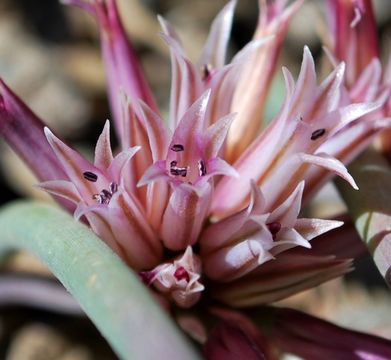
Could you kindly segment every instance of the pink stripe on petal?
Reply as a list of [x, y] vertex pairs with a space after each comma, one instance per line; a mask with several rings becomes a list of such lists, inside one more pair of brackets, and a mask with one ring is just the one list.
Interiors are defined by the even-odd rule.
[[103, 169], [107, 169], [110, 165], [113, 160], [113, 156], [111, 148], [110, 137], [110, 124], [108, 119], [105, 124], [102, 132], [98, 139], [95, 150], [95, 158], [94, 165], [99, 168]]
[[91, 228], [112, 250], [123, 259], [126, 259], [124, 250], [118, 244], [113, 233], [109, 222], [107, 208], [102, 206], [92, 206], [88, 207], [81, 203], [80, 203], [78, 207], [77, 212], [75, 212], [75, 216], [85, 216]]
[[212, 24], [210, 32], [202, 53], [199, 63], [199, 66], [210, 65], [213, 69], [222, 67], [225, 63], [226, 52], [231, 30], [234, 10], [236, 5], [236, 0], [231, 0], [219, 13], [215, 18]]
[[57, 195], [62, 197], [73, 202], [73, 203], [77, 203], [81, 201], [81, 196], [72, 182], [64, 180], [52, 180], [39, 183], [37, 186], [43, 190], [48, 192], [54, 195]]
[[167, 150], [169, 145], [170, 134], [163, 121], [146, 103], [140, 102], [141, 111], [141, 115], [148, 135], [149, 145], [151, 149], [152, 159], [154, 161], [162, 160], [166, 158], [167, 154]]
[[375, 100], [380, 88], [381, 88], [382, 68], [381, 64], [378, 58], [374, 58], [362, 72], [350, 90], [349, 94], [352, 99], [356, 102], [370, 102]]
[[[247, 149], [233, 165], [240, 175], [240, 178], [224, 178], [217, 184], [212, 205], [213, 214], [220, 217], [229, 215], [240, 209], [248, 196], [250, 192], [249, 180], [253, 179], [258, 182], [278, 152], [281, 146], [291, 134], [293, 123], [288, 123], [291, 99], [292, 94], [288, 93], [280, 112], [264, 132], [259, 135], [258, 137]], [[224, 195], [230, 193], [229, 197]], [[232, 125], [229, 131], [232, 132]]]
[[68, 3], [81, 7], [93, 14], [99, 25], [101, 36], [101, 45], [108, 83], [109, 98], [113, 113], [116, 127], [117, 134], [120, 138], [124, 127], [121, 120], [121, 103], [120, 90], [123, 89], [133, 102], [142, 99], [157, 111], [157, 106], [154, 99], [135, 52], [127, 37], [117, 9], [117, 4], [115, 0], [99, 1], [94, 1], [92, 5], [80, 0], [68, 0]]
[[206, 216], [208, 212], [212, 193], [212, 186], [207, 182], [200, 188], [185, 183], [175, 186], [164, 214], [161, 230], [161, 236], [166, 247], [171, 250], [183, 250], [189, 245], [193, 245], [197, 240]]
[[163, 38], [170, 47], [172, 66], [172, 79], [170, 105], [170, 127], [175, 128], [179, 121], [184, 115], [189, 108], [197, 99], [202, 92], [202, 88], [200, 72], [185, 56], [181, 47], [177, 40], [166, 34], [162, 34]]
[[322, 167], [335, 173], [344, 179], [356, 190], [358, 190], [358, 187], [351, 175], [348, 172], [345, 166], [342, 162], [335, 158], [325, 153], [318, 153], [315, 155], [300, 153], [302, 154], [298, 154], [302, 161], [318, 166]]
[[[49, 143], [69, 178], [79, 191], [83, 198], [91, 198], [98, 188], [105, 188], [109, 182], [102, 172], [88, 161], [82, 157], [79, 153], [69, 147], [59, 139], [46, 127], [45, 129], [45, 134]], [[92, 182], [84, 179], [83, 175], [87, 170], [97, 175], [97, 182]]]
[[303, 193], [304, 187], [304, 180], [297, 185], [294, 191], [290, 194], [288, 198], [272, 212], [268, 221], [272, 222], [274, 221], [278, 221], [283, 224], [287, 227], [293, 227], [295, 223], [301, 209], [301, 201]]
[[136, 200], [125, 193], [117, 192], [112, 198], [108, 206], [108, 219], [116, 241], [119, 245], [125, 251], [126, 259], [132, 267], [138, 270], [145, 270], [157, 265], [162, 255], [162, 246], [159, 240], [148, 223], [145, 215], [141, 207], [137, 204]]
[[139, 181], [137, 185], [139, 187], [145, 186], [146, 185], [157, 180], [162, 179], [169, 180], [170, 178], [168, 174], [167, 175], [166, 161], [164, 160], [160, 160], [162, 161], [158, 161], [149, 167]]
[[220, 119], [213, 124], [206, 130], [205, 135], [205, 139], [204, 144], [205, 148], [204, 153], [206, 158], [209, 159], [218, 156], [219, 153], [224, 142], [232, 122], [236, 116], [236, 114], [229, 114]]
[[203, 266], [205, 274], [211, 279], [221, 282], [229, 282], [243, 276], [256, 268], [260, 265], [274, 258], [264, 247], [263, 245], [256, 240], [245, 240], [236, 244], [222, 248], [210, 254], [203, 256]]
[[130, 148], [121, 152], [115, 156], [110, 165], [107, 169], [108, 174], [119, 184], [124, 181], [123, 180], [121, 181], [124, 175], [124, 172], [126, 172], [128, 163], [135, 155], [140, 149], [139, 145], [134, 147]]
[[[338, 107], [341, 95], [341, 87], [343, 83], [345, 70], [345, 64], [341, 62], [336, 68], [322, 83], [318, 88], [316, 98], [312, 106], [310, 114], [305, 116], [306, 120], [308, 115], [308, 120], [312, 123], [317, 122], [318, 124], [318, 117], [321, 117], [330, 112], [334, 110]], [[324, 125], [328, 128], [331, 127], [331, 124]]]
[[357, 119], [373, 112], [380, 109], [385, 103], [389, 96], [389, 89], [384, 90], [374, 102], [364, 103], [357, 103], [351, 104], [345, 107], [340, 110], [340, 121], [338, 125], [334, 130], [334, 133], [338, 131], [351, 122]]
[[201, 178], [205, 180], [217, 175], [225, 175], [223, 176], [238, 178], [239, 176], [238, 172], [229, 164], [225, 161], [220, 158], [216, 157], [209, 160], [206, 163], [207, 174]]
[[306, 45], [303, 52], [303, 59], [298, 79], [295, 86], [295, 92], [292, 101], [290, 112], [291, 116], [295, 116], [302, 115], [306, 112], [307, 108], [312, 105], [312, 101], [316, 92], [316, 76], [314, 60], [310, 51]]
[[238, 159], [248, 146], [255, 138], [262, 118], [266, 96], [270, 87], [283, 41], [291, 18], [301, 5], [301, 1], [296, 1], [289, 7], [285, 9], [281, 2], [278, 7], [266, 1], [264, 2], [260, 1], [261, 11], [256, 31], [254, 35], [254, 39], [261, 39], [274, 34], [274, 38], [267, 42], [264, 46], [260, 46], [240, 73], [240, 77], [237, 84], [231, 107], [231, 112], [238, 112], [238, 117], [232, 126], [227, 138], [227, 158], [231, 163]]
[[125, 189], [129, 192], [138, 194], [139, 199], [145, 203], [146, 199], [146, 189], [137, 189], [137, 183], [147, 169], [153, 162], [149, 138], [145, 125], [145, 123], [142, 119], [141, 109], [138, 109], [139, 116], [134, 112], [134, 106], [126, 96], [125, 94], [123, 98], [124, 114], [125, 119], [124, 124], [125, 134], [123, 134], [122, 148], [126, 151], [130, 147], [141, 147], [132, 161], [126, 168], [126, 171], [123, 172], [123, 184]]
[[300, 234], [308, 240], [312, 240], [312, 239], [329, 231], [341, 227], [344, 223], [341, 221], [334, 220], [314, 219], [301, 218], [297, 219], [294, 227]]
[[45, 125], [8, 87], [0, 78], [0, 134], [11, 147], [27, 164], [38, 178], [42, 181], [58, 179], [66, 179], [68, 178], [47, 141], [44, 135], [44, 129]]
[[[248, 206], [244, 209], [224, 219], [209, 225], [202, 234], [200, 239], [201, 251], [203, 253], [207, 253], [213, 250], [226, 245], [243, 235], [250, 233], [245, 226], [246, 223], [253, 219], [253, 214], [262, 214], [264, 205], [264, 199], [260, 190], [253, 181], [251, 183], [251, 198]], [[269, 215], [270, 214], [263, 214], [263, 224]], [[240, 235], [239, 230], [242, 234]]]
[[[213, 290], [213, 297], [225, 304], [236, 307], [252, 307], [277, 301], [304, 290], [318, 285], [333, 278], [340, 276], [351, 270], [351, 260], [336, 260], [332, 257], [327, 257], [313, 256], [308, 253], [305, 256], [297, 257], [288, 252], [296, 252], [296, 248], [278, 255], [275, 260], [269, 261], [259, 267], [249, 274], [234, 281], [220, 286], [216, 286]], [[302, 249], [305, 251], [311, 251], [307, 249]]]
[[190, 155], [194, 155], [194, 151], [198, 145], [196, 142], [196, 137], [201, 135], [204, 131], [204, 126], [205, 116], [207, 108], [211, 93], [211, 91], [207, 90], [198, 98], [184, 114], [174, 132], [172, 138], [171, 142], [170, 147], [175, 144], [186, 144], [186, 153]]
[[209, 74], [207, 79], [204, 79], [203, 84], [202, 91], [207, 88], [211, 88], [211, 97], [209, 101], [205, 122], [205, 126], [209, 126], [228, 114], [230, 111], [230, 106], [236, 86], [238, 74], [237, 73], [241, 65], [235, 65], [229, 64], [210, 73]]
[[294, 229], [282, 229], [278, 234], [278, 241], [275, 242], [273, 248], [269, 250], [273, 257], [292, 248], [299, 246], [306, 248], [311, 248], [311, 244], [298, 232]]
[[149, 222], [155, 231], [159, 234], [164, 212], [167, 206], [169, 199], [170, 191], [168, 183], [162, 181], [148, 184], [147, 191], [146, 211]]

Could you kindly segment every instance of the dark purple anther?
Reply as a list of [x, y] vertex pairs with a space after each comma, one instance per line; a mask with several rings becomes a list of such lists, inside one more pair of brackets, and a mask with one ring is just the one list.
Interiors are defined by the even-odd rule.
[[201, 176], [205, 176], [206, 174], [206, 166], [204, 161], [203, 160], [199, 160], [198, 164], [199, 174]]
[[321, 137], [325, 134], [326, 130], [324, 129], [318, 129], [314, 131], [311, 135], [311, 140], [315, 140]]
[[174, 160], [170, 162], [170, 166], [171, 168], [176, 166], [177, 165], [177, 161]]
[[109, 185], [109, 190], [112, 195], [118, 191], [118, 184], [114, 182], [111, 182]]
[[179, 176], [186, 177], [187, 175], [187, 168], [177, 167], [172, 167], [170, 170], [170, 174], [175, 176]]
[[105, 189], [104, 188], [101, 192], [101, 196], [102, 195], [107, 198], [111, 198], [112, 194], [110, 193], [111, 192]]
[[83, 177], [87, 180], [92, 182], [96, 182], [98, 178], [98, 177], [95, 173], [88, 171], [87, 171], [83, 173]]
[[184, 151], [184, 146], [181, 144], [174, 144], [171, 146], [171, 150], [175, 152], [180, 152]]

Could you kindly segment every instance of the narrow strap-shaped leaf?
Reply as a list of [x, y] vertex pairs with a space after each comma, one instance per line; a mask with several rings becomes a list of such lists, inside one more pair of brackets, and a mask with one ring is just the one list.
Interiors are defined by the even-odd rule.
[[390, 288], [391, 286], [391, 168], [385, 159], [380, 154], [373, 150], [367, 150], [349, 166], [349, 170], [359, 187], [359, 191], [354, 190], [344, 182], [337, 180], [337, 186], [341, 194], [349, 209], [349, 211], [354, 220], [357, 229], [361, 237], [368, 247], [376, 265]]
[[156, 358], [177, 359], [196, 359], [200, 358], [187, 342], [162, 308], [154, 301], [152, 296], [136, 276], [92, 231], [63, 211], [45, 204], [30, 202], [21, 202], [5, 206], [0, 212], [0, 254], [15, 249], [25, 249], [37, 255], [53, 272], [76, 299], [104, 336], [121, 359], [152, 359]]

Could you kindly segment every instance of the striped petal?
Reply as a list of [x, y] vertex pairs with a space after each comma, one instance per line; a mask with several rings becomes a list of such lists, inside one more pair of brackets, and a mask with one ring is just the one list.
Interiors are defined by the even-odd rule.
[[16, 153], [25, 161], [40, 181], [59, 179], [66, 179], [68, 178], [45, 138], [44, 131], [45, 124], [18, 98], [16, 94], [12, 92], [4, 82], [0, 78], [0, 134]]
[[209, 209], [212, 186], [207, 182], [201, 187], [196, 187], [185, 183], [175, 186], [169, 200], [169, 202], [163, 216], [161, 231], [161, 235], [164, 245], [171, 250], [182, 250], [196, 242]]
[[199, 66], [208, 65], [213, 69], [222, 67], [225, 63], [225, 59], [227, 51], [227, 46], [232, 25], [233, 15], [236, 4], [236, 0], [231, 0], [220, 12], [213, 21], [209, 35], [205, 45], [199, 62]]
[[140, 98], [157, 112], [157, 107], [151, 91], [143, 73], [135, 52], [131, 44], [128, 39], [119, 15], [116, 0], [98, 1], [94, 1], [91, 3], [86, 0], [65, 0], [64, 2], [68, 4], [78, 6], [90, 12], [96, 19], [99, 26], [101, 38], [101, 44], [108, 85], [109, 98], [113, 113], [117, 132], [120, 139], [123, 132], [123, 125], [121, 120], [122, 114], [122, 110], [120, 91], [122, 89], [134, 104]]

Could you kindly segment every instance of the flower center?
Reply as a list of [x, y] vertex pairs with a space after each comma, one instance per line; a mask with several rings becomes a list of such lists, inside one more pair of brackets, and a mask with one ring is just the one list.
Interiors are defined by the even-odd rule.
[[200, 176], [204, 176], [207, 174], [207, 170], [205, 161], [201, 159], [197, 161], [197, 171], [195, 166], [179, 166], [180, 161], [184, 159], [185, 157], [183, 153], [185, 150], [184, 145], [180, 144], [173, 144], [169, 149], [175, 153], [175, 160], [171, 160], [169, 170], [170, 175], [177, 177], [187, 178], [186, 181], [193, 182], [196, 178]]
[[98, 194], [94, 194], [92, 197], [97, 203], [102, 204], [109, 204], [110, 201], [112, 197], [118, 190], [118, 184], [114, 182], [111, 182], [109, 185], [109, 189], [104, 189]]

